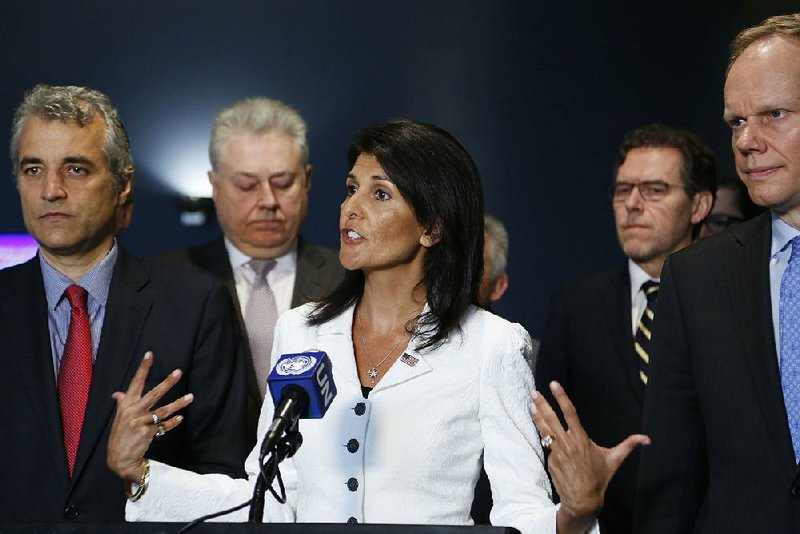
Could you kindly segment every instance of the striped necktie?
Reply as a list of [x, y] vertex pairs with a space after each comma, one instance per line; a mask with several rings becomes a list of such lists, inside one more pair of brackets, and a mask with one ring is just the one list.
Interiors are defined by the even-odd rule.
[[648, 369], [650, 361], [649, 352], [649, 346], [652, 334], [651, 333], [654, 316], [654, 311], [659, 289], [659, 282], [648, 281], [642, 284], [641, 288], [647, 299], [647, 304], [638, 324], [634, 340], [634, 348], [638, 357], [639, 371], [639, 378], [645, 386], [648, 382]]
[[779, 307], [780, 351], [780, 368], [782, 388], [791, 437], [796, 460], [800, 457], [800, 235], [791, 240], [791, 254], [788, 264], [781, 281]]
[[267, 274], [277, 263], [273, 260], [260, 260], [254, 259], [247, 263], [253, 271], [254, 277], [244, 316], [251, 354], [257, 381], [262, 398], [265, 394], [267, 385], [267, 377], [271, 369], [271, 354], [273, 338], [273, 332], [278, 315], [274, 294], [267, 281]]

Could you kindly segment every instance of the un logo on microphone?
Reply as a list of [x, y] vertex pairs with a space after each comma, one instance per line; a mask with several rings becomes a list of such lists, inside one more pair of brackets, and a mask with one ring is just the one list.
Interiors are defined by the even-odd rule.
[[318, 361], [316, 357], [308, 354], [301, 354], [288, 358], [280, 360], [274, 369], [276, 373], [283, 376], [288, 376], [299, 375], [314, 367]]

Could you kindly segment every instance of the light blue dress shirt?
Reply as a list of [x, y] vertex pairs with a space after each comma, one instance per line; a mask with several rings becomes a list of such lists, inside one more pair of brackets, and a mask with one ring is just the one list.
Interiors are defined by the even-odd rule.
[[800, 230], [794, 228], [783, 221], [772, 211], [772, 238], [769, 268], [772, 321], [778, 358], [780, 361], [780, 323], [779, 319], [780, 307], [780, 292], [782, 277], [787, 267], [791, 252], [789, 243], [792, 239], [800, 234]]
[[66, 288], [75, 283], [88, 291], [87, 305], [91, 331], [93, 363], [96, 357], [102, 329], [113, 270], [118, 254], [118, 248], [115, 240], [111, 250], [104, 259], [75, 282], [49, 264], [40, 252], [38, 256], [42, 273], [47, 303], [49, 328], [54, 372], [57, 379], [71, 319], [71, 307], [64, 294]]

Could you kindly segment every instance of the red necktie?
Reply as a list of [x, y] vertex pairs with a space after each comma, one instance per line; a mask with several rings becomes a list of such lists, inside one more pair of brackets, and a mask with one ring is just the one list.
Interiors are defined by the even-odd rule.
[[70, 477], [72, 475], [82, 428], [92, 374], [92, 350], [91, 333], [87, 308], [87, 290], [77, 285], [70, 285], [64, 292], [71, 306], [71, 318], [67, 337], [61, 362], [58, 380], [58, 391], [65, 447]]

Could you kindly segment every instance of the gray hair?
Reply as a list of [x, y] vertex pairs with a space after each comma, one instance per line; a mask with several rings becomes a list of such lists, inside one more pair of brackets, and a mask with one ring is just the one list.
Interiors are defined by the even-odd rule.
[[213, 123], [209, 148], [209, 157], [212, 167], [216, 169], [225, 144], [232, 135], [244, 132], [261, 134], [276, 130], [286, 134], [294, 140], [299, 150], [303, 164], [309, 164], [309, 150], [306, 137], [307, 129], [306, 123], [296, 110], [282, 102], [262, 97], [244, 99], [229, 106], [218, 113]]
[[508, 234], [506, 229], [502, 222], [487, 213], [484, 217], [484, 229], [490, 239], [485, 243], [491, 264], [491, 270], [489, 273], [489, 280], [493, 282], [506, 271], [509, 245]]
[[10, 154], [15, 173], [18, 162], [20, 137], [26, 121], [33, 116], [49, 121], [59, 120], [65, 123], [74, 123], [82, 127], [88, 125], [94, 118], [95, 114], [99, 114], [105, 121], [105, 142], [103, 150], [108, 160], [113, 177], [113, 191], [119, 192], [127, 178], [133, 175], [133, 163], [128, 136], [120, 119], [108, 96], [96, 90], [84, 87], [72, 86], [51, 86], [40, 83], [26, 93], [15, 113], [11, 134]]

